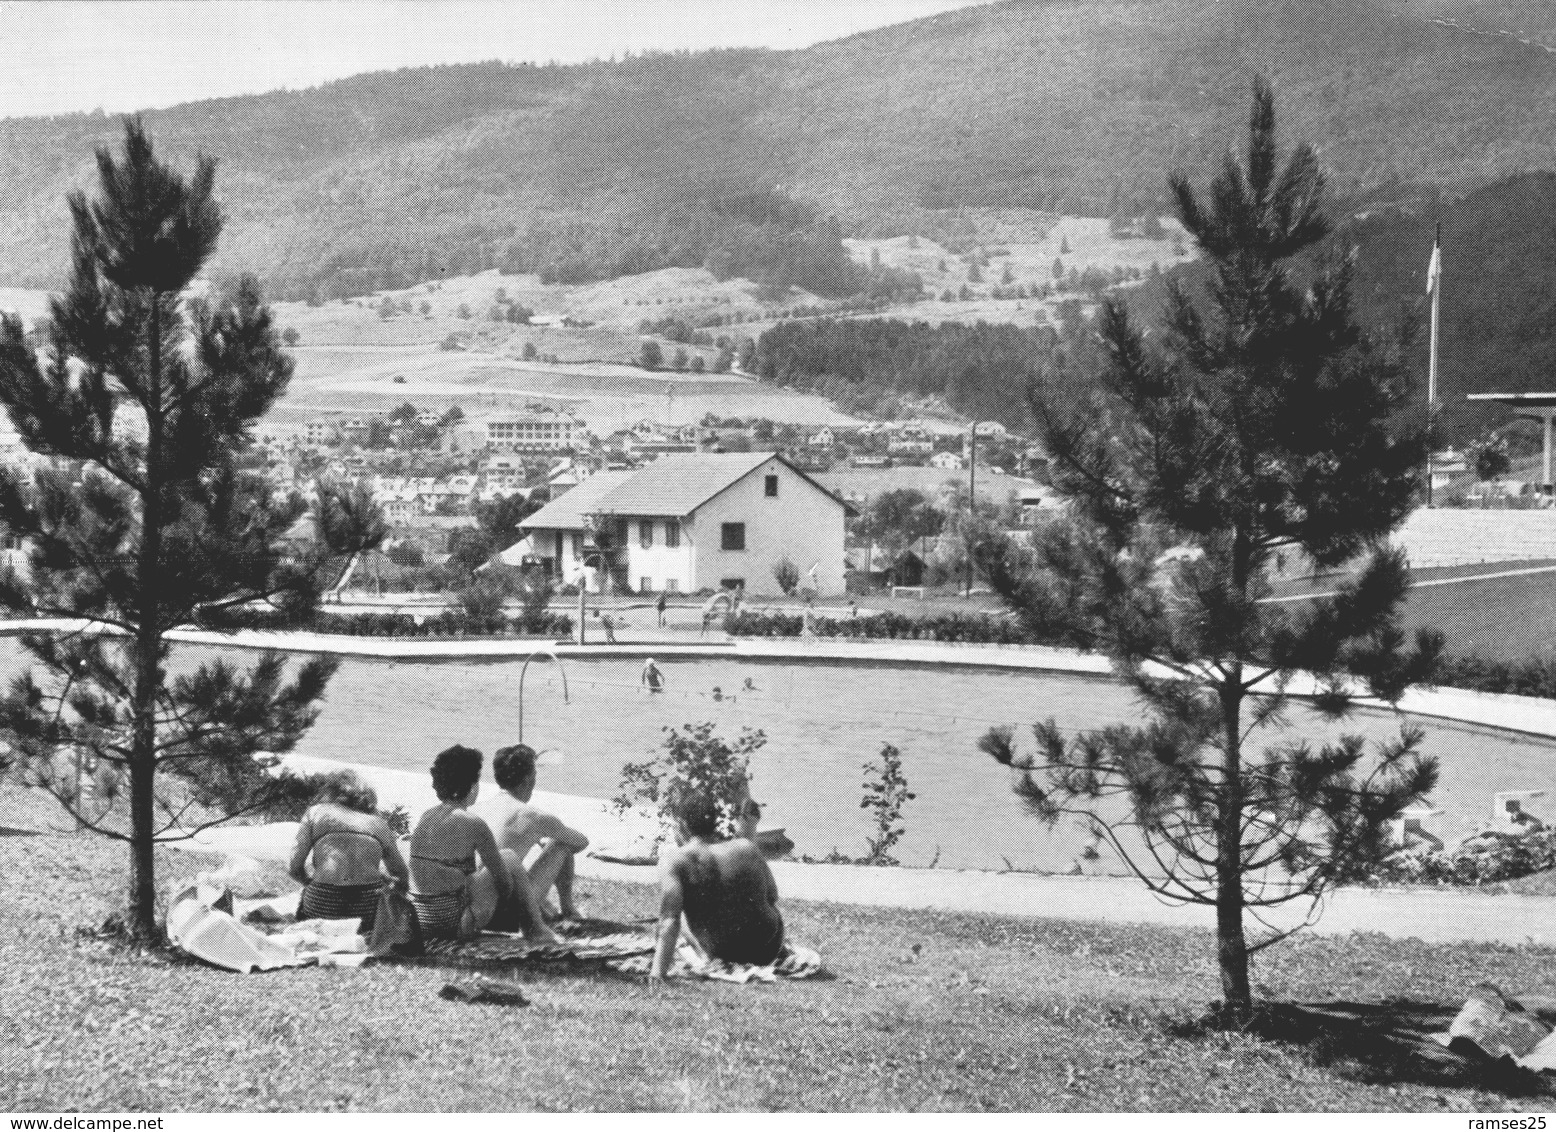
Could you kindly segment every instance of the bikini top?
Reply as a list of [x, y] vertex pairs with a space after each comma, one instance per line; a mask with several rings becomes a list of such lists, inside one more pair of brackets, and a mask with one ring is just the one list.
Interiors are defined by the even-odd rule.
[[477, 869], [477, 864], [473, 849], [467, 857], [452, 860], [445, 858], [414, 853], [410, 854], [412, 860], [438, 864], [445, 867], [456, 869], [468, 875], [475, 873]]
[[321, 831], [316, 829], [314, 818], [310, 814], [307, 818], [308, 825], [313, 834], [312, 843], [316, 846], [326, 838], [338, 835], [357, 836], [368, 838], [374, 842], [376, 846], [382, 849], [382, 844], [379, 838], [372, 833], [366, 831], [347, 828], [329, 828]]

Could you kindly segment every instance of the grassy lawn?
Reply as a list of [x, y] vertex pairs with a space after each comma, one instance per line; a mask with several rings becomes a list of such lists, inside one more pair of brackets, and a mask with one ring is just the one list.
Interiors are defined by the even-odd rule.
[[[1225, 1034], [1194, 1026], [1217, 988], [1207, 933], [792, 903], [786, 907], [792, 936], [820, 949], [835, 980], [765, 986], [677, 983], [658, 988], [611, 974], [518, 969], [533, 1004], [524, 1008], [452, 1004], [436, 994], [458, 971], [381, 965], [354, 971], [303, 969], [240, 977], [160, 954], [128, 951], [81, 930], [104, 919], [124, 876], [121, 848], [85, 835], [7, 833], [0, 841], [8, 898], [0, 910], [0, 1106], [10, 1110], [429, 1110], [488, 1109], [1413, 1110], [1529, 1108], [1528, 1079], [1500, 1088], [1474, 1071], [1399, 1062], [1362, 1037]], [[1330, 939], [1314, 935], [1275, 951], [1255, 969], [1260, 995], [1286, 1002], [1353, 1000], [1453, 1009], [1471, 983], [1488, 977], [1515, 993], [1549, 993], [1550, 951], [1498, 946], [1433, 946], [1372, 936]], [[637, 920], [652, 914], [649, 888], [586, 881], [587, 911], [597, 916]], [[32, 800], [7, 790], [3, 825], [35, 829], [62, 823]], [[161, 876], [168, 882], [210, 866], [200, 858], [167, 852]]]

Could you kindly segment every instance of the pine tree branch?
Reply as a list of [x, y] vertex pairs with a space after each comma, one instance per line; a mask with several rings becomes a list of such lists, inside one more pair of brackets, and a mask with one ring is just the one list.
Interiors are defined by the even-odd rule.
[[131, 840], [131, 836], [104, 826], [100, 823], [112, 813], [112, 805], [95, 817], [88, 817], [85, 811], [80, 808], [67, 798], [66, 794], [57, 789], [51, 781], [41, 779], [29, 784], [34, 787], [42, 790], [53, 799], [76, 821], [83, 827], [118, 841], [127, 842]]

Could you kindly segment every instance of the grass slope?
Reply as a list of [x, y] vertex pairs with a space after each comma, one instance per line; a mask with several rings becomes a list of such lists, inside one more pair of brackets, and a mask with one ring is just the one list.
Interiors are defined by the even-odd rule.
[[[356, 972], [307, 969], [241, 977], [163, 956], [128, 953], [79, 930], [109, 912], [106, 894], [122, 882], [123, 850], [85, 835], [7, 833], [0, 842], [8, 898], [0, 907], [0, 1065], [0, 1105], [9, 1110], [719, 1110], [1497, 1110], [1530, 1104], [1505, 1090], [1530, 1087], [1526, 1077], [1498, 1085], [1467, 1068], [1398, 1062], [1374, 1037], [1209, 1033], [1193, 1024], [1216, 985], [1208, 933], [799, 904], [785, 906], [792, 936], [820, 948], [836, 980], [762, 987], [674, 983], [659, 989], [613, 977], [519, 970], [533, 1004], [525, 1009], [457, 1005], [436, 997], [454, 971], [374, 966]], [[1276, 1000], [1393, 1000], [1397, 1013], [1454, 1009], [1465, 988], [1483, 977], [1525, 994], [1549, 987], [1550, 951], [1496, 946], [1437, 946], [1361, 937], [1298, 939], [1257, 964], [1258, 993]], [[650, 888], [587, 882], [587, 908], [592, 914], [630, 920], [652, 914]], [[6, 826], [44, 829], [57, 820], [34, 797], [5, 791]], [[164, 881], [190, 876], [211, 862], [169, 852], [160, 859]]]

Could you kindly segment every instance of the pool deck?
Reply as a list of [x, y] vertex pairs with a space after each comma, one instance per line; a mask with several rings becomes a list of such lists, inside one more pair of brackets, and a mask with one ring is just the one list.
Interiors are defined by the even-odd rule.
[[[783, 638], [697, 639], [673, 630], [613, 645], [542, 644], [528, 639], [460, 640], [346, 637], [332, 634], [245, 631], [227, 634], [188, 630], [170, 635], [189, 644], [299, 651], [391, 661], [516, 661], [536, 654], [575, 659], [694, 658], [981, 667], [1108, 677], [1105, 657], [1040, 646], [988, 646], [916, 641], [849, 641]], [[1133, 878], [1053, 876], [1026, 873], [805, 864], [779, 861], [772, 865], [784, 898], [890, 907], [1208, 928], [1214, 925], [1213, 908], [1164, 904]], [[1556, 899], [1451, 889], [1345, 889], [1332, 893], [1314, 930], [1327, 934], [1370, 932], [1435, 941], [1479, 941], [1556, 946]], [[1409, 691], [1399, 705], [1400, 713], [1556, 739], [1556, 701], [1446, 689]], [[594, 846], [625, 845], [652, 832], [647, 820], [615, 817], [601, 800], [536, 791], [535, 800], [590, 836]], [[296, 826], [281, 822], [270, 826], [227, 826], [206, 831], [186, 847], [261, 859], [286, 860]], [[354, 768], [377, 789], [383, 805], [401, 804], [414, 813], [433, 804], [426, 776], [357, 764]], [[654, 881], [654, 869], [579, 857], [579, 874], [648, 884]], [[0, 633], [63, 627], [59, 622], [0, 622]], [[285, 761], [299, 771], [317, 771], [337, 764], [293, 756]], [[1295, 926], [1301, 912], [1277, 909], [1269, 919], [1279, 927]], [[1312, 692], [1312, 681], [1292, 681], [1291, 693]]]

